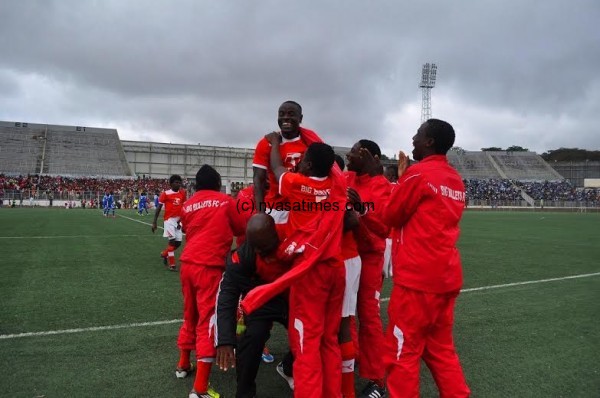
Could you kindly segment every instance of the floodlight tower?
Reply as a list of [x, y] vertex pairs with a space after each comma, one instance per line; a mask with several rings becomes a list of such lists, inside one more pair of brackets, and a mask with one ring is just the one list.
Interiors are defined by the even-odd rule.
[[422, 77], [421, 82], [419, 86], [422, 90], [422, 104], [421, 121], [422, 123], [431, 118], [431, 89], [435, 86], [437, 70], [437, 66], [438, 65], [434, 64], [427, 63], [423, 65], [422, 72]]

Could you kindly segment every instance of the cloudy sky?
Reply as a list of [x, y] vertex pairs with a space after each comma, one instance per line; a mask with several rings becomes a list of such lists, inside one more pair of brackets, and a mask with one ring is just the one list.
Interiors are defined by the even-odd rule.
[[358, 139], [369, 138], [379, 143], [387, 155], [411, 147], [411, 138], [420, 123], [421, 93], [418, 86], [423, 62], [435, 62], [438, 66], [437, 86], [432, 90], [432, 116], [450, 121], [457, 131], [456, 145], [472, 151], [489, 146], [520, 145], [539, 152], [560, 147], [600, 148], [600, 27], [600, 2], [596, 0], [462, 0], [458, 1], [340, 0], [289, 1], [281, 0], [142, 0], [4, 0], [0, 4], [0, 120], [118, 128], [120, 139], [250, 147], [265, 133], [275, 129], [277, 109], [282, 101], [293, 98], [304, 106], [304, 125], [319, 132], [326, 141], [337, 146], [350, 146]]

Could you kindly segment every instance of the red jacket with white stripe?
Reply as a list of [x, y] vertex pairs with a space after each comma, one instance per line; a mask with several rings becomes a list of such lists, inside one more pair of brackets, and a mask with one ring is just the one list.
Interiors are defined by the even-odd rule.
[[223, 193], [211, 190], [198, 190], [192, 197], [183, 204], [181, 215], [181, 222], [186, 234], [186, 242], [180, 258], [181, 262], [197, 265], [221, 267], [225, 268], [226, 258], [231, 248], [233, 237], [244, 234], [246, 225], [246, 219], [236, 208], [236, 202], [229, 196]]
[[358, 250], [361, 255], [368, 253], [378, 253], [383, 254], [385, 247], [385, 240], [389, 235], [391, 229], [382, 222], [381, 217], [383, 208], [388, 201], [392, 186], [389, 182], [383, 175], [371, 176], [367, 174], [359, 175], [352, 171], [348, 171], [344, 173], [348, 187], [355, 189], [359, 195], [363, 204], [369, 208], [364, 216], [359, 217], [359, 226], [354, 232]]
[[393, 229], [392, 237], [393, 273], [394, 284], [401, 285], [411, 289], [432, 293], [445, 293], [459, 290], [463, 282], [460, 255], [456, 245], [460, 235], [459, 224], [465, 205], [465, 188], [461, 177], [456, 170], [449, 165], [445, 155], [433, 155], [425, 158], [420, 162], [408, 168], [393, 189], [383, 215], [383, 221]]

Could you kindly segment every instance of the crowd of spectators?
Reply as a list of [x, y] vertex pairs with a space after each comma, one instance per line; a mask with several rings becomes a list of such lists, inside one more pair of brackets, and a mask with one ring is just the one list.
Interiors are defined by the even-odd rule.
[[515, 182], [518, 186], [525, 190], [525, 192], [535, 200], [559, 201], [598, 202], [599, 198], [598, 196], [600, 191], [597, 189], [585, 189], [573, 187], [566, 179], [562, 181], [526, 182]]
[[[169, 188], [168, 179], [137, 178], [123, 179], [88, 178], [84, 177], [44, 176], [33, 175], [21, 176], [8, 176], [0, 173], [0, 196], [10, 197], [19, 199], [32, 197], [36, 199], [64, 199], [91, 200], [107, 192], [111, 192], [125, 203], [130, 202], [142, 192], [146, 192], [150, 196]], [[183, 183], [187, 185], [187, 179]]]
[[466, 195], [469, 200], [485, 200], [508, 201], [516, 201], [522, 199], [520, 190], [512, 184], [510, 180], [496, 179], [468, 179], [464, 181], [465, 185]]
[[[55, 199], [67, 199], [88, 200], [95, 199], [105, 192], [113, 192], [127, 208], [141, 192], [146, 192], [150, 197], [169, 187], [168, 179], [137, 178], [125, 179], [100, 179], [80, 177], [48, 176], [29, 175], [25, 176], [7, 176], [0, 173], [0, 197], [24, 198], [47, 199], [51, 196]], [[486, 201], [497, 204], [522, 201], [521, 189], [536, 201], [543, 200], [549, 202], [585, 202], [595, 205], [600, 204], [600, 189], [586, 189], [573, 187], [567, 180], [557, 181], [531, 182], [503, 179], [465, 179], [465, 183], [467, 200], [471, 203], [475, 201]], [[184, 179], [184, 184], [190, 193], [193, 184]]]
[[523, 200], [521, 194], [521, 190], [536, 201], [543, 200], [547, 202], [586, 202], [592, 205], [596, 205], [600, 204], [600, 189], [582, 188], [573, 187], [567, 180], [555, 181], [531, 182], [503, 179], [465, 179], [466, 195], [469, 200], [492, 201], [496, 202], [517, 201]]
[[20, 189], [42, 191], [54, 191], [56, 192], [69, 191], [81, 192], [86, 191], [109, 191], [118, 192], [124, 190], [143, 190], [149, 192], [159, 191], [168, 186], [168, 179], [135, 178], [127, 179], [113, 179], [77, 177], [49, 176], [27, 175], [29, 176], [6, 176], [0, 173], [0, 186], [6, 190], [11, 189], [16, 190]]

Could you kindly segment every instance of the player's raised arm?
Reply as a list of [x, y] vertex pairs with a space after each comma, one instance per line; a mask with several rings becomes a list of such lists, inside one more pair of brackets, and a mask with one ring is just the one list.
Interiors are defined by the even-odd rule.
[[267, 170], [255, 166], [253, 168], [254, 198], [257, 208], [257, 212], [264, 212], [265, 210], [264, 206], [259, 205], [264, 202], [264, 198], [266, 189], [267, 174]]
[[254, 199], [259, 212], [264, 212], [265, 208], [263, 205], [267, 189], [268, 173], [270, 148], [268, 142], [262, 138], [256, 146], [253, 161], [253, 172], [254, 194]]
[[281, 158], [280, 151], [281, 135], [277, 132], [273, 132], [266, 135], [265, 138], [271, 145], [270, 161], [270, 165], [274, 175], [277, 181], [279, 181], [282, 174], [288, 170], [284, 166]]

